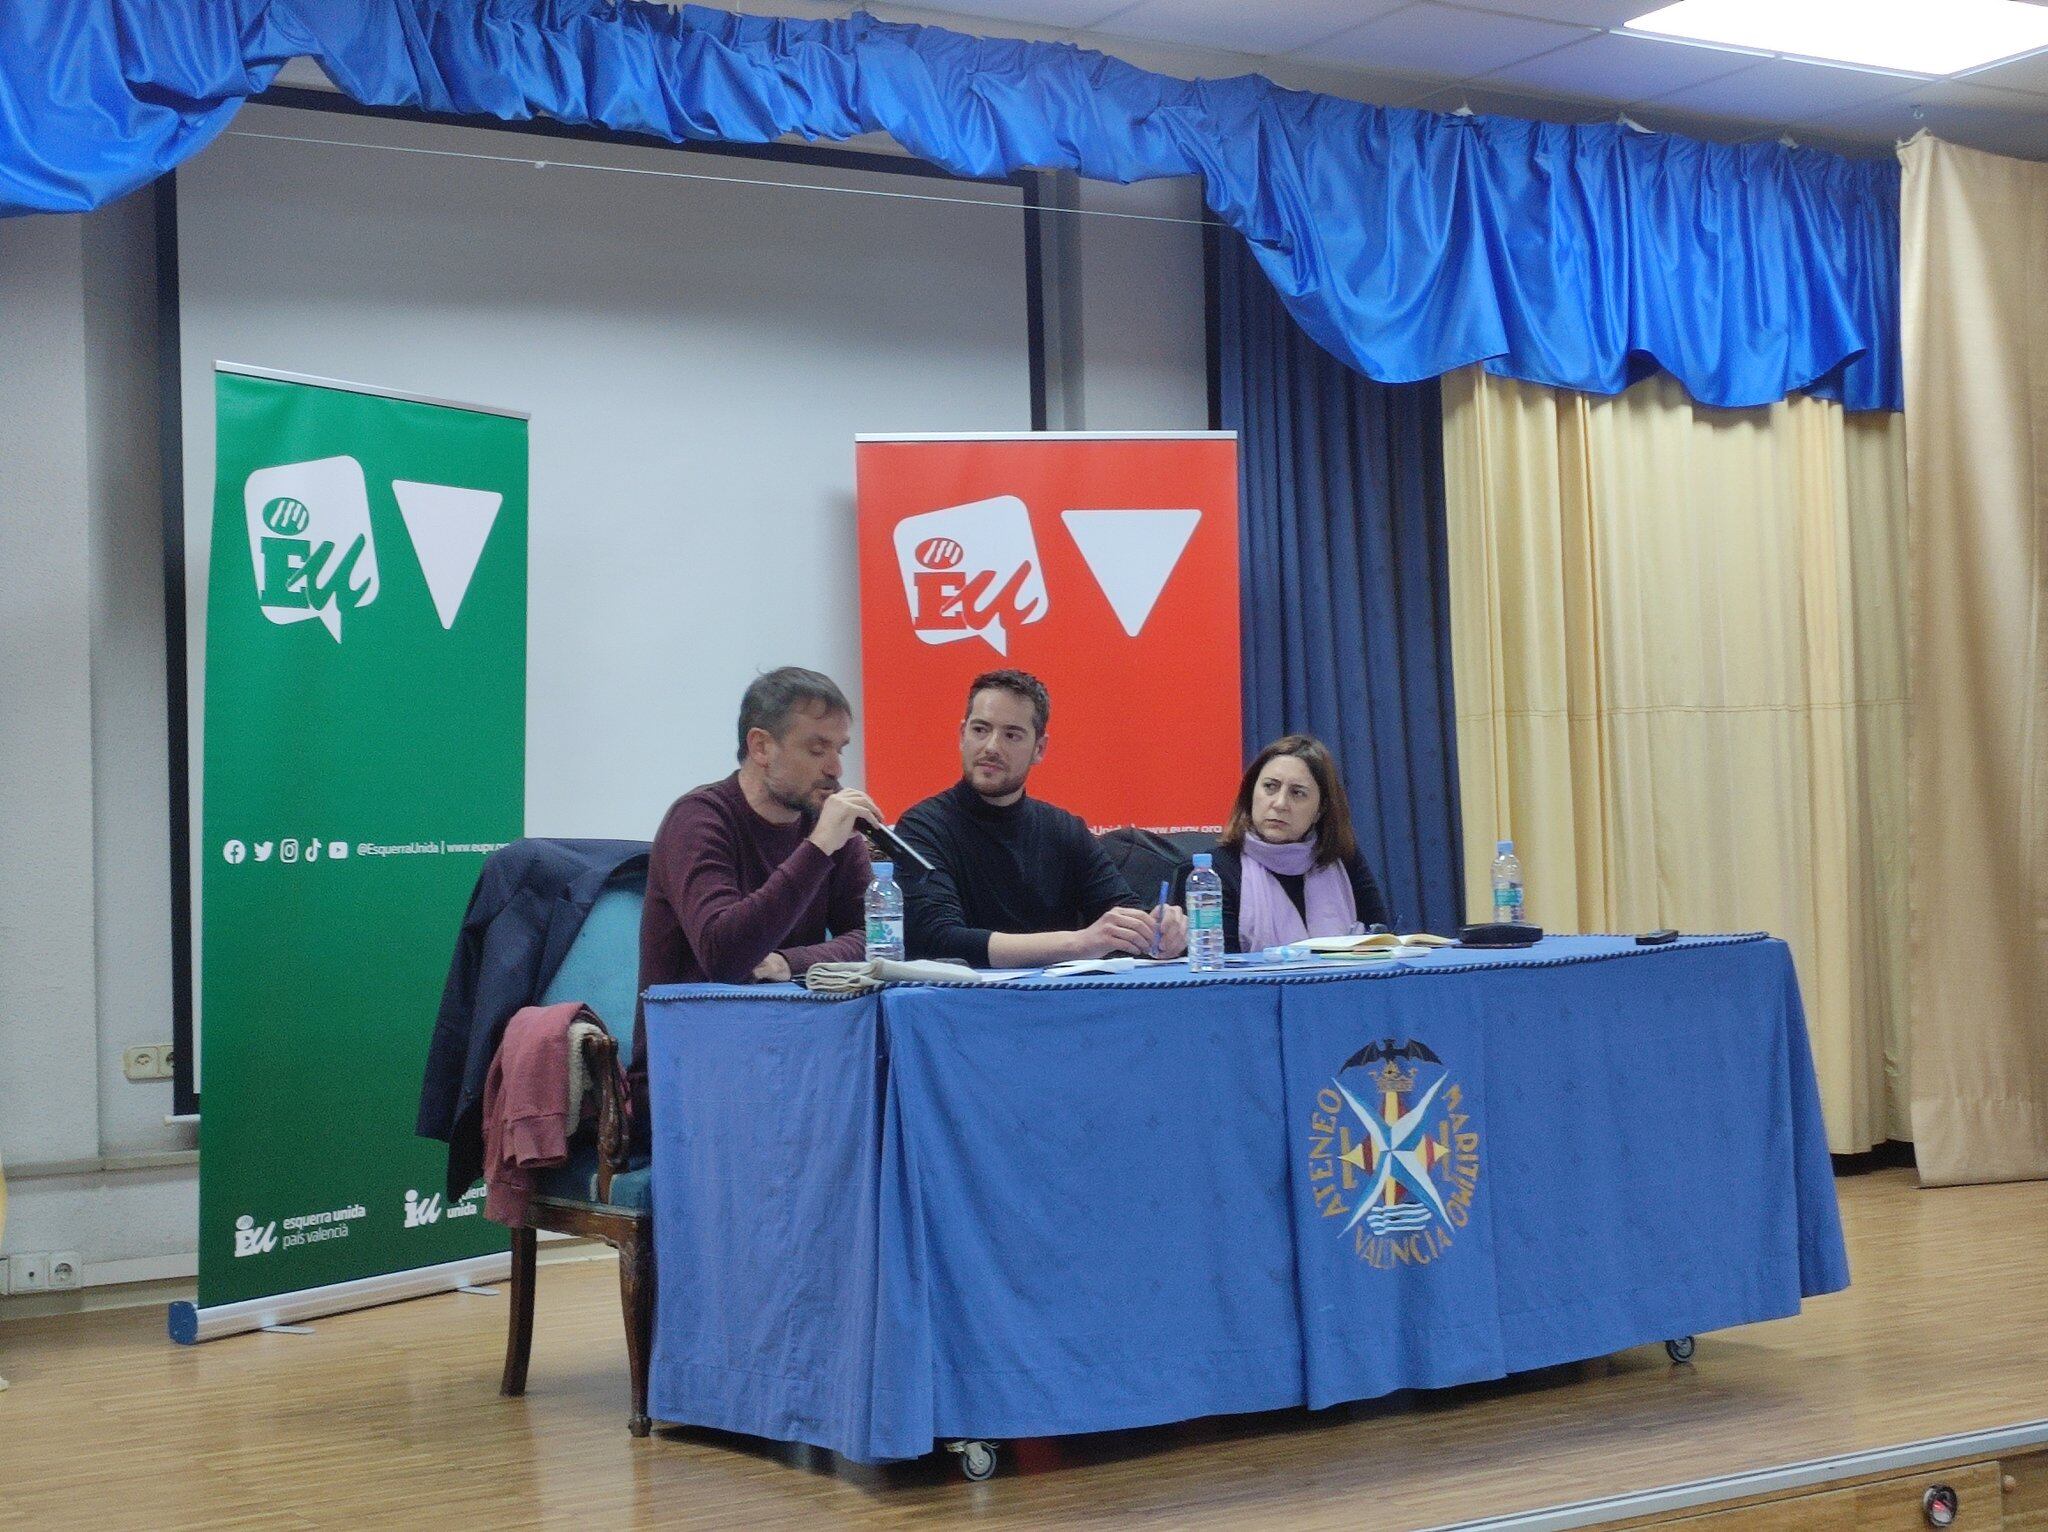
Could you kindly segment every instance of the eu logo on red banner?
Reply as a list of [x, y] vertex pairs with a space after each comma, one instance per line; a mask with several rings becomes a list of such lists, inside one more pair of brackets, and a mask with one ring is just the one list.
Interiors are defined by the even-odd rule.
[[908, 517], [895, 526], [894, 543], [916, 634], [926, 644], [942, 644], [979, 637], [1000, 654], [1008, 654], [1010, 636], [1020, 625], [1043, 621], [1050, 605], [1028, 510], [1019, 498], [1007, 495]]

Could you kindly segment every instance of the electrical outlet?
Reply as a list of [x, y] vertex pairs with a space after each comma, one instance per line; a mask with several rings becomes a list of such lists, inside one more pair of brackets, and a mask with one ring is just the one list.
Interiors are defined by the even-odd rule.
[[51, 1252], [48, 1262], [48, 1288], [53, 1291], [77, 1289], [82, 1286], [82, 1264], [76, 1251]]
[[173, 1050], [169, 1044], [135, 1046], [123, 1051], [124, 1076], [131, 1082], [146, 1082], [172, 1079]]
[[49, 1259], [46, 1252], [13, 1255], [9, 1260], [9, 1285], [12, 1296], [44, 1292], [48, 1289]]

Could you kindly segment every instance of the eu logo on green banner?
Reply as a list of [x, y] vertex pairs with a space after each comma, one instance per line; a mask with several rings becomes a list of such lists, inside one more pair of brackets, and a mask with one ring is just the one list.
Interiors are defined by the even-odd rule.
[[523, 833], [527, 487], [526, 420], [516, 415], [226, 369], [216, 372], [217, 468], [207, 612], [200, 933], [199, 1077], [202, 1097], [201, 1308], [402, 1271], [504, 1249], [504, 1232], [480, 1216], [481, 1192], [447, 1194], [443, 1146], [414, 1136], [422, 1069], [457, 931], [485, 853]]

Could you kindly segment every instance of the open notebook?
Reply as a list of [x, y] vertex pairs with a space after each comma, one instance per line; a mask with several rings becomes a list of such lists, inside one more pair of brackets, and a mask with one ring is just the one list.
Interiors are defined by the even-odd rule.
[[1419, 955], [1433, 949], [1455, 945], [1450, 939], [1428, 933], [1402, 935], [1385, 932], [1309, 938], [1293, 945], [1321, 957], [1340, 958]]

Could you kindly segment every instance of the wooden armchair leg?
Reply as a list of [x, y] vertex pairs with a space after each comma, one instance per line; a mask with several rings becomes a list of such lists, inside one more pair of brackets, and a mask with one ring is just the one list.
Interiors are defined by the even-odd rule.
[[509, 1306], [507, 1348], [500, 1393], [509, 1396], [520, 1396], [525, 1392], [533, 1329], [537, 1247], [537, 1231], [532, 1228], [516, 1228], [511, 1231], [511, 1301]]
[[648, 1436], [651, 1426], [648, 1410], [648, 1384], [655, 1291], [653, 1231], [651, 1221], [640, 1221], [632, 1233], [618, 1242], [622, 1305], [631, 1379], [632, 1411], [629, 1429], [633, 1438]]

